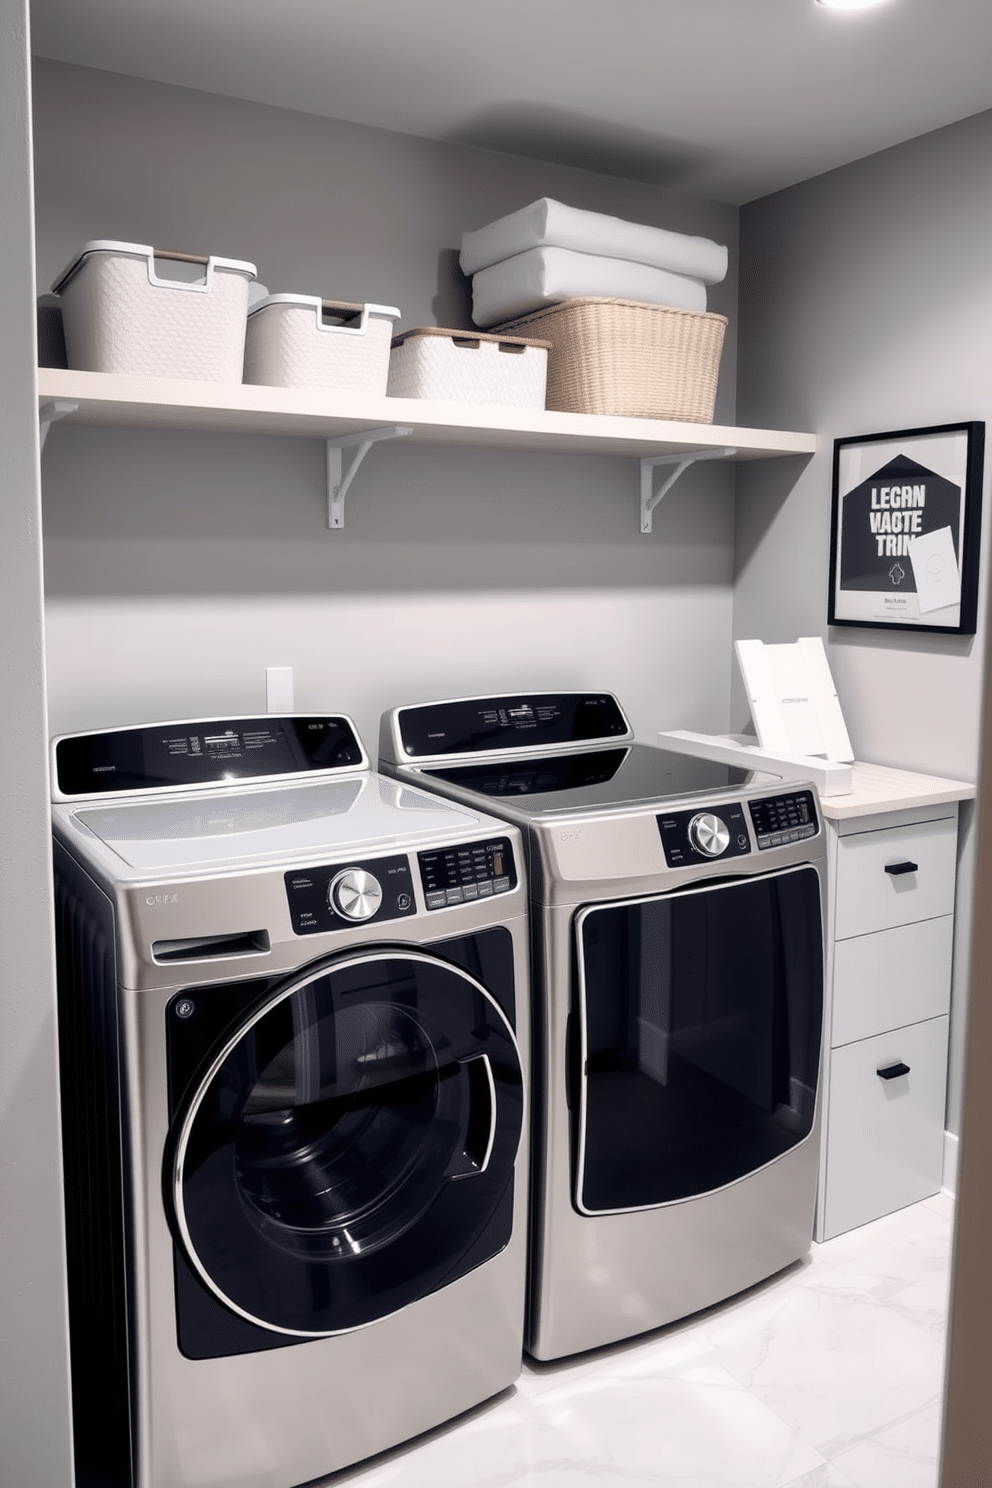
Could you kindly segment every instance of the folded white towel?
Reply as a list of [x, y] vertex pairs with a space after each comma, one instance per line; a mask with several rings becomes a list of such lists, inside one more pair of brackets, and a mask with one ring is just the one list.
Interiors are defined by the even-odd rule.
[[473, 275], [473, 321], [477, 326], [486, 327], [560, 300], [589, 296], [602, 296], [669, 305], [695, 311], [706, 311], [707, 300], [706, 286], [698, 279], [622, 259], [601, 257], [556, 247], [541, 247], [526, 251], [481, 270]]
[[465, 274], [471, 274], [533, 248], [553, 246], [606, 257], [625, 259], [696, 278], [709, 285], [724, 280], [728, 265], [727, 248], [711, 240], [626, 221], [612, 216], [566, 206], [552, 199], [543, 198], [463, 237], [459, 264]]

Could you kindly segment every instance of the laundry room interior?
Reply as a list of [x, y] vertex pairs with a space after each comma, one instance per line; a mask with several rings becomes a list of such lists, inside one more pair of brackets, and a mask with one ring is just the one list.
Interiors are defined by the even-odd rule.
[[[292, 713], [350, 716], [374, 768], [382, 714], [405, 705], [488, 695], [613, 693], [639, 742], [656, 744], [661, 730], [740, 735], [751, 723], [734, 642], [822, 637], [856, 760], [974, 786], [980, 775], [987, 647], [988, 513], [981, 527], [976, 633], [944, 634], [827, 625], [834, 439], [984, 420], [992, 401], [992, 113], [983, 99], [868, 154], [852, 139], [843, 162], [777, 189], [708, 195], [684, 184], [706, 174], [702, 152], [635, 174], [633, 145], [610, 171], [610, 135], [585, 169], [578, 149], [528, 153], [454, 138], [431, 138], [336, 117], [332, 90], [322, 114], [191, 87], [65, 57], [54, 43], [60, 6], [41, 4], [28, 87], [20, 3], [4, 0], [3, 90], [19, 122], [0, 152], [0, 179], [8, 200], [33, 203], [33, 243], [5, 228], [0, 258], [7, 295], [35, 306], [86, 242], [108, 239], [251, 260], [268, 290], [399, 307], [396, 327], [472, 327], [470, 286], [457, 261], [462, 235], [540, 198], [726, 244], [730, 269], [707, 303], [728, 321], [713, 422], [721, 427], [815, 434], [816, 453], [701, 460], [679, 477], [641, 532], [637, 457], [387, 440], [372, 446], [350, 485], [341, 529], [328, 529], [327, 452], [322, 438], [52, 419], [39, 459], [43, 543], [32, 519], [33, 455], [24, 454], [24, 351], [35, 332], [17, 322], [8, 370], [11, 485], [25, 490], [8, 512], [8, 641], [24, 642], [24, 660], [4, 663], [11, 708], [23, 709], [13, 764], [38, 799], [47, 737], [181, 719], [260, 717], [266, 713], [266, 668], [292, 668]], [[0, 1077], [7, 1173], [29, 1227], [4, 1242], [0, 1278], [51, 1296], [39, 1322], [24, 1301], [12, 1306], [6, 1360], [0, 1370], [12, 1411], [2, 1430], [24, 1468], [17, 1488], [66, 1488], [72, 1482], [62, 1266], [53, 1218], [60, 1214], [51, 935], [36, 949], [50, 901], [50, 829], [20, 789], [4, 828], [25, 854], [5, 855], [2, 915], [20, 987], [4, 988], [9, 1067]], [[942, 1175], [932, 1214], [952, 1215], [964, 1094], [978, 835], [976, 800], [957, 796], [956, 888]], [[903, 1477], [855, 1475], [870, 1438], [911, 1415], [939, 1419], [941, 1375], [876, 1425], [807, 1432], [783, 1411], [794, 1434], [766, 1485], [935, 1485], [935, 1446]], [[341, 1474], [358, 1488], [497, 1481], [401, 1453]], [[579, 1482], [550, 1468], [546, 1459], [506, 1458], [501, 1483]], [[629, 1348], [606, 1387], [654, 1413]], [[616, 1458], [596, 1482], [668, 1482], [661, 1464], [627, 1468]], [[576, 116], [538, 115], [550, 142], [577, 128]], [[27, 1432], [16, 1421], [40, 1383], [48, 1403]], [[485, 1411], [447, 1431], [476, 1430], [474, 1452], [488, 1452]], [[534, 1370], [531, 1403], [559, 1386], [545, 1365]], [[752, 1483], [721, 1466], [707, 1482]], [[45, 1181], [25, 1186], [24, 1151]], [[988, 19], [976, 18], [975, 47], [989, 43]], [[37, 977], [46, 988], [40, 1009], [27, 990]], [[367, 88], [389, 90], [386, 65]], [[833, 1357], [837, 1389], [848, 1364]], [[945, 1488], [978, 1480], [945, 1475]]]

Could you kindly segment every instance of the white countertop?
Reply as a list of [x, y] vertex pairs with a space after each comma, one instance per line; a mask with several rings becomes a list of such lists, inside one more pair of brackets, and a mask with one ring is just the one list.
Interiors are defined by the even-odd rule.
[[975, 798], [976, 786], [972, 783], [915, 773], [911, 771], [857, 761], [852, 764], [852, 791], [846, 794], [820, 797], [821, 812], [825, 818], [835, 820], [894, 811], [920, 806], [936, 805]]

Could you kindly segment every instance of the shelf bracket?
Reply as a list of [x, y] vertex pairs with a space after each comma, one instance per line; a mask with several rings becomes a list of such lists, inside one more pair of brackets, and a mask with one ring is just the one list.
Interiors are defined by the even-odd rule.
[[[328, 504], [327, 526], [331, 530], [343, 529], [345, 503], [348, 491], [360, 465], [374, 444], [380, 442], [410, 435], [414, 429], [409, 426], [385, 426], [327, 440], [327, 482]], [[342, 452], [346, 449], [354, 450], [347, 469], [343, 471]]]
[[77, 411], [79, 407], [78, 402], [65, 400], [56, 400], [42, 403], [39, 409], [40, 448], [43, 449], [52, 423]]
[[[711, 459], [733, 457], [737, 452], [736, 448], [711, 448], [673, 454], [640, 458], [640, 505], [641, 521], [640, 530], [642, 534], [651, 534], [653, 530], [653, 511], [686, 470], [696, 462]], [[654, 481], [653, 474], [654, 468], [675, 465], [675, 469], [657, 491], [653, 490]]]

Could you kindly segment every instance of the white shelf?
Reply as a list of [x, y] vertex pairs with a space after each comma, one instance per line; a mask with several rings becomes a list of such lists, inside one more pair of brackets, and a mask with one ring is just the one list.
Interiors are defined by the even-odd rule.
[[404, 443], [554, 453], [618, 455], [642, 458], [734, 447], [736, 460], [812, 454], [817, 444], [812, 434], [608, 416], [599, 416], [453, 402], [348, 396], [315, 389], [295, 389], [129, 377], [41, 367], [38, 373], [39, 404], [73, 402], [77, 410], [60, 416], [65, 423], [236, 433], [251, 433], [329, 439], [395, 424], [413, 427]]

